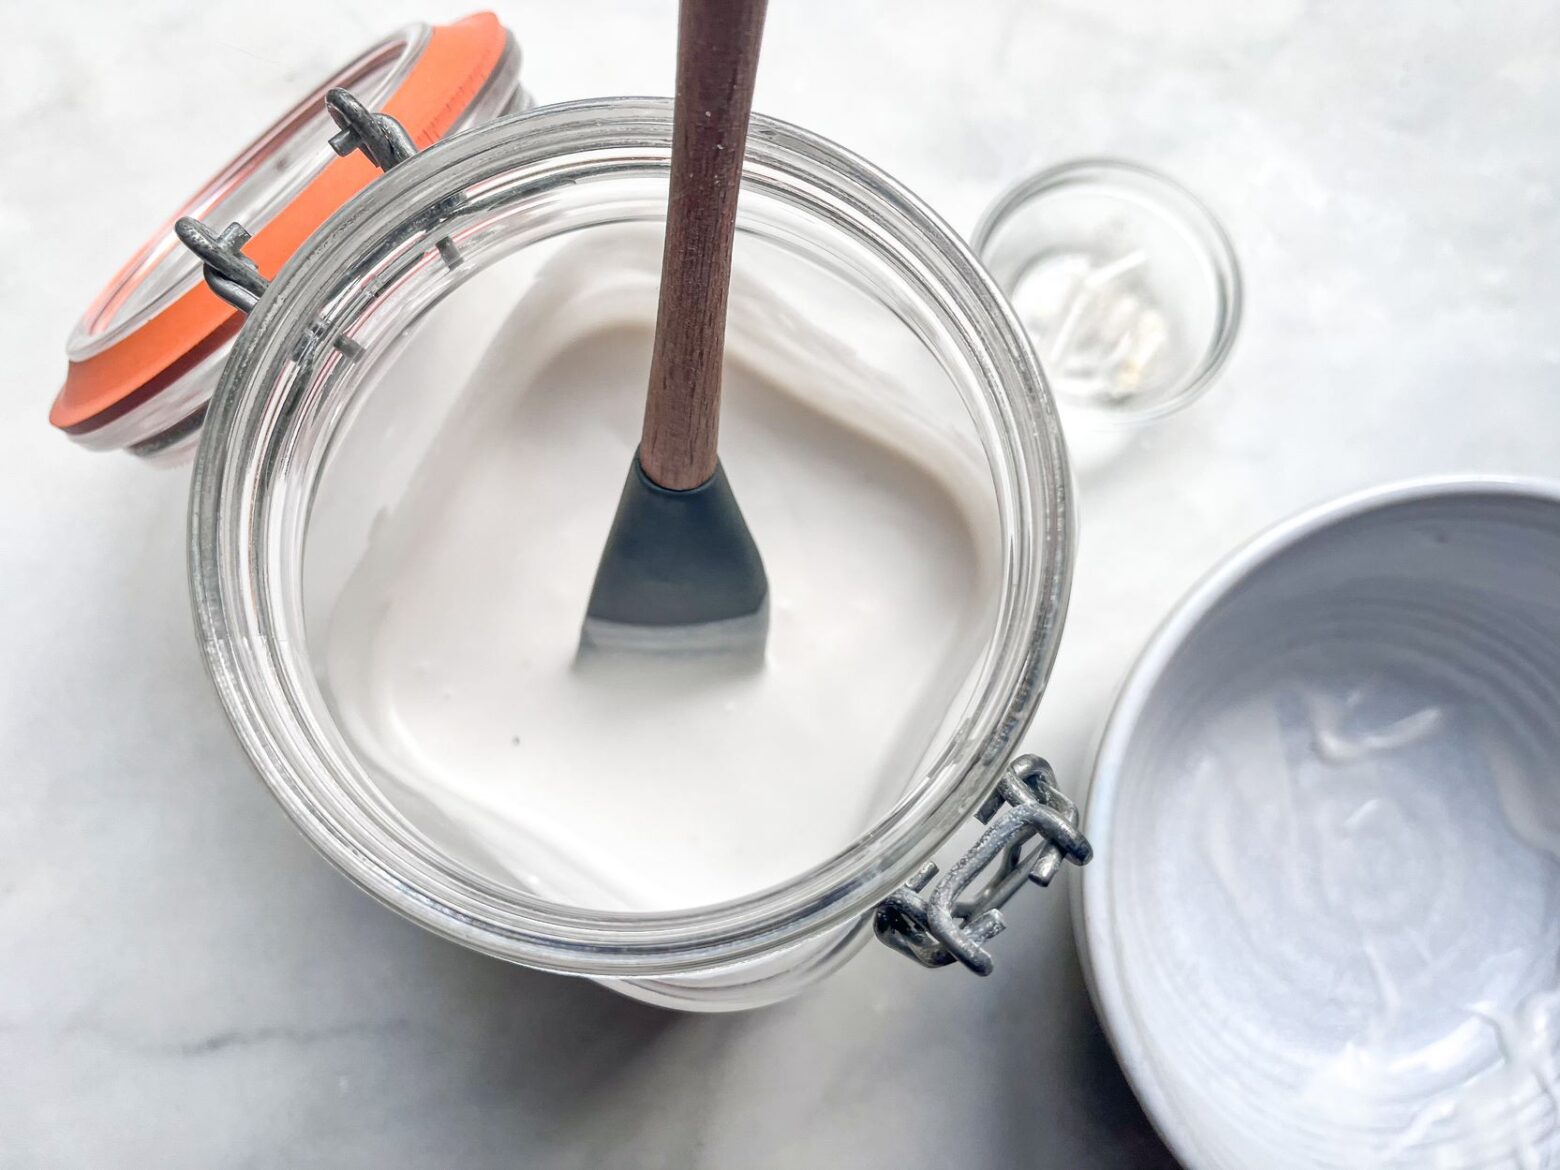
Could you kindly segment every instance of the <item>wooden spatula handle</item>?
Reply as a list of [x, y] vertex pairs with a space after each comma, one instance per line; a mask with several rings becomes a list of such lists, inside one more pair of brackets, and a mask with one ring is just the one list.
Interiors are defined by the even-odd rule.
[[654, 347], [640, 452], [641, 466], [650, 479], [664, 488], [687, 491], [713, 476], [716, 465], [723, 349], [737, 199], [767, 0], [680, 0], [678, 58], [668, 214]]

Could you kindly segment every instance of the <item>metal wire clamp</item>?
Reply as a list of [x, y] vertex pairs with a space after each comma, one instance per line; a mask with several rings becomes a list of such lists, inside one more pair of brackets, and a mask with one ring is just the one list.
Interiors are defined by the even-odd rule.
[[[939, 967], [958, 962], [981, 976], [990, 974], [995, 964], [983, 946], [1006, 927], [999, 909], [1028, 881], [1047, 886], [1066, 860], [1082, 866], [1092, 857], [1092, 848], [1079, 829], [1076, 805], [1060, 791], [1049, 763], [1029, 754], [1013, 760], [994, 791], [975, 813], [986, 828], [974, 844], [926, 894], [939, 869], [930, 861], [907, 883], [881, 902], [874, 913], [874, 930], [880, 941], [926, 967]], [[971, 897], [962, 897], [994, 863], [998, 863], [990, 879]], [[1026, 851], [1026, 845], [1038, 838], [1039, 843]]]

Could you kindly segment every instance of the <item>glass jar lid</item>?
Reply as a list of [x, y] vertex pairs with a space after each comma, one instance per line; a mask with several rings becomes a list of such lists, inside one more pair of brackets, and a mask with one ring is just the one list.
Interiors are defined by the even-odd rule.
[[444, 26], [410, 25], [374, 44], [327, 79], [239, 153], [157, 229], [102, 290], [75, 327], [67, 344], [68, 372], [50, 413], [51, 423], [85, 446], [155, 456], [186, 448], [198, 430], [227, 353], [243, 322], [242, 314], [211, 292], [201, 280], [201, 262], [177, 243], [171, 227], [179, 216], [196, 216], [222, 226], [239, 219], [254, 236], [246, 251], [266, 277], [273, 276], [300, 245], [339, 207], [380, 174], [359, 152], [338, 159], [328, 143], [333, 130], [323, 99], [331, 87], [349, 87], [371, 107], [396, 117], [420, 149], [457, 130], [492, 120], [527, 104], [518, 82], [520, 54], [512, 36], [492, 13], [478, 13]]

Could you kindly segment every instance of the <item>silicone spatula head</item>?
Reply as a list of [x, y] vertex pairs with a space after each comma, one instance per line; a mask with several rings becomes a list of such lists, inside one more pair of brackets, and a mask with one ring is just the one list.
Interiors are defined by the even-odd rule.
[[764, 565], [723, 469], [718, 464], [713, 475], [698, 487], [680, 492], [663, 488], [647, 476], [636, 458], [629, 472], [596, 577], [582, 633], [582, 645], [588, 648], [660, 652], [763, 653], [768, 627], [768, 585]]

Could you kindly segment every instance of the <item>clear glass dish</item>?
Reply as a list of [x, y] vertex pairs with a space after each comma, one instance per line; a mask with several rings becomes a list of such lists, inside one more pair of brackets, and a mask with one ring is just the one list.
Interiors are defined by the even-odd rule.
[[[471, 292], [492, 278], [528, 283], [544, 258], [566, 242], [644, 231], [663, 220], [671, 139], [669, 102], [614, 99], [549, 107], [456, 135], [399, 166], [344, 207], [281, 271], [236, 341], [206, 421], [192, 484], [190, 567], [199, 634], [213, 680], [242, 743], [275, 796], [318, 849], [365, 890], [427, 928], [479, 950], [545, 970], [594, 977], [636, 997], [701, 1010], [748, 1007], [788, 996], [829, 971], [863, 938], [874, 906], [920, 868], [989, 793], [1035, 711], [1054, 656], [1066, 606], [1073, 532], [1069, 473], [1055, 408], [1025, 335], [1002, 294], [951, 231], [889, 177], [825, 140], [762, 117], [753, 120], [738, 229], [737, 284], [749, 255], [770, 257], [764, 281], [784, 280], [796, 311], [825, 319], [843, 297], [870, 310], [852, 345], [934, 365], [945, 389], [940, 401], [911, 404], [967, 439], [989, 489], [997, 583], [967, 669], [888, 806], [846, 846], [792, 877], [746, 896], [688, 909], [650, 912], [590, 909], [549, 899], [444, 843], [435, 824], [398, 797], [337, 721], [319, 669], [320, 612], [379, 513], [405, 487], [408, 453], [425, 448], [448, 406], [433, 379], [425, 399], [392, 402], [383, 377], [441, 314], [471, 308]], [[463, 260], [450, 268], [435, 245], [450, 239]], [[743, 329], [742, 296], [733, 292], [733, 329]]]
[[1004, 194], [982, 219], [971, 244], [1010, 298], [1032, 340], [1067, 420], [1098, 428], [1134, 427], [1184, 409], [1212, 384], [1228, 357], [1239, 329], [1243, 303], [1241, 274], [1232, 243], [1213, 212], [1190, 191], [1167, 176], [1137, 164], [1111, 159], [1084, 159], [1045, 169]]

